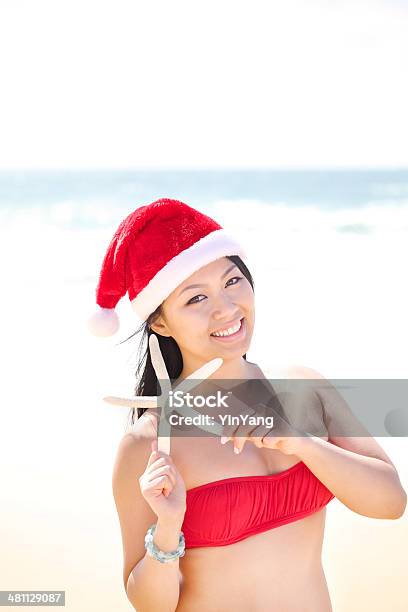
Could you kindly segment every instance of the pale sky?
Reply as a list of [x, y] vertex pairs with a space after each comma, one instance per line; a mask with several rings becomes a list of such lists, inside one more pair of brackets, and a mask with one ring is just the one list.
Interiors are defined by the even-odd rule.
[[204, 0], [141, 1], [135, 0], [2, 0], [0, 11], [0, 52], [2, 92], [0, 106], [0, 168], [157, 168], [248, 167], [390, 167], [408, 165], [408, 0]]

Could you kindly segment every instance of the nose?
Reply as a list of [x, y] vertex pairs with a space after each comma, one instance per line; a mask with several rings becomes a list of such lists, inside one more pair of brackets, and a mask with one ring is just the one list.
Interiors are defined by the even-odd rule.
[[240, 311], [237, 307], [237, 305], [233, 302], [224, 294], [218, 298], [212, 313], [213, 319], [218, 322], [231, 322], [236, 320], [241, 317]]

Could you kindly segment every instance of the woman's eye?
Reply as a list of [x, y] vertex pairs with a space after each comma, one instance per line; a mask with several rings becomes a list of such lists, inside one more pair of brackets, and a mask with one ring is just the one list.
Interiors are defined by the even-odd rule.
[[[194, 300], [204, 294], [200, 294], [196, 296], [195, 296], [188, 301], [186, 305], [199, 303], [204, 300], [192, 301]], [[235, 276], [228, 280], [227, 282], [227, 286], [231, 286], [232, 285], [228, 285], [229, 282], [235, 279], [238, 279], [238, 282], [233, 284], [234, 285], [238, 284], [238, 283], [243, 277], [237, 276]]]
[[[242, 279], [242, 277], [238, 276], [234, 276], [236, 277], [233, 277], [230, 279], [229, 280], [227, 283], [228, 284], [231, 280], [238, 279], [238, 281]], [[233, 283], [234, 285], [238, 283]]]

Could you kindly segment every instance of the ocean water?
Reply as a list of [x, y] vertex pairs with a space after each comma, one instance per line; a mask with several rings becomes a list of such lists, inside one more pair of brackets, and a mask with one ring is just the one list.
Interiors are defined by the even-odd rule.
[[[14, 171], [0, 173], [0, 206], [2, 211], [14, 212], [16, 206], [52, 212], [56, 208], [71, 205], [73, 209], [71, 217], [65, 217], [65, 221], [82, 227], [94, 224], [102, 225], [110, 219], [108, 211], [122, 209], [128, 210], [161, 197], [170, 197], [184, 200], [199, 208], [213, 205], [220, 201], [230, 202], [243, 201], [292, 207], [315, 206], [322, 210], [365, 208], [370, 205], [385, 207], [406, 205], [408, 201], [408, 169], [382, 170], [251, 170], [216, 170], [95, 171]], [[95, 209], [94, 219], [91, 213], [93, 205]]]
[[[248, 357], [271, 375], [275, 366], [290, 362], [312, 367], [328, 378], [408, 378], [406, 314], [408, 310], [406, 267], [408, 259], [408, 169], [391, 171], [270, 171], [264, 170], [20, 172], [0, 173], [0, 250], [2, 265], [2, 423], [5, 433], [0, 450], [3, 471], [1, 540], [6, 561], [2, 582], [10, 589], [66, 588], [70, 610], [126, 610], [121, 581], [122, 554], [119, 527], [111, 493], [111, 475], [116, 448], [126, 425], [128, 409], [105, 404], [104, 395], [132, 394], [138, 346], [137, 337], [120, 345], [139, 325], [126, 295], [116, 306], [122, 326], [113, 338], [95, 338], [89, 334], [85, 322], [95, 307], [95, 290], [102, 260], [111, 237], [122, 219], [138, 207], [165, 196], [179, 199], [211, 216], [236, 234], [246, 247], [255, 284], [256, 325]], [[357, 516], [336, 500], [328, 511], [326, 560], [334, 607], [356, 611], [342, 585], [353, 582], [353, 573], [346, 559], [355, 554], [355, 541], [346, 542], [337, 535], [358, 529], [361, 550], [373, 552], [365, 559], [378, 559], [378, 521]], [[372, 610], [407, 609], [401, 595], [402, 576], [395, 572], [388, 576], [385, 564], [381, 573], [382, 591], [363, 603]], [[405, 438], [380, 438], [381, 444], [398, 468], [402, 480], [408, 484], [408, 465]], [[408, 535], [406, 521], [383, 531], [381, 547], [394, 555], [400, 541]], [[360, 583], [354, 585], [353, 602], [368, 594]], [[365, 577], [370, 582], [375, 565]]]

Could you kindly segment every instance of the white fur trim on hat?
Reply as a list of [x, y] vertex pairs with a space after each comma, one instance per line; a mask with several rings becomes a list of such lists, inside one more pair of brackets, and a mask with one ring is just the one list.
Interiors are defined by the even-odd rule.
[[172, 292], [175, 288], [192, 274], [202, 267], [219, 258], [230, 255], [237, 255], [244, 259], [248, 257], [244, 248], [232, 234], [221, 228], [212, 232], [199, 240], [173, 258], [153, 277], [149, 283], [131, 302], [132, 307], [141, 320], [145, 321], [148, 317]]

